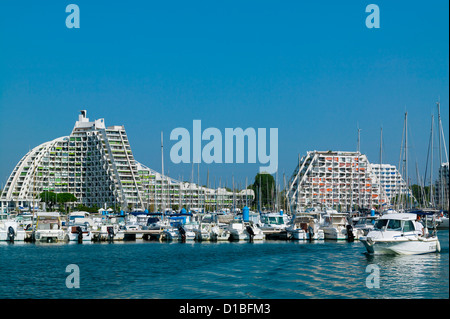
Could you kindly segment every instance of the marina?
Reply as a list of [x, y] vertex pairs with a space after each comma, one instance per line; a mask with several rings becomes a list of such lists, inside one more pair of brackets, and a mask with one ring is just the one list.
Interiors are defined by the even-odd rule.
[[[161, 299], [252, 299], [261, 298], [284, 299], [324, 299], [361, 298], [388, 299], [392, 298], [413, 299], [446, 299], [449, 295], [449, 260], [448, 231], [441, 230], [437, 232], [441, 242], [441, 252], [421, 255], [401, 255], [395, 256], [366, 254], [364, 247], [360, 242], [321, 240], [323, 241], [273, 240], [246, 242], [165, 242], [140, 240], [130, 241], [75, 243], [48, 243], [0, 242], [1, 269], [3, 274], [0, 287], [0, 298], [46, 298], [106, 299], [115, 298], [140, 299], [144, 298]], [[64, 285], [68, 275], [65, 271], [66, 265], [76, 264], [80, 270], [80, 289], [69, 289]], [[365, 283], [370, 274], [367, 270], [375, 266], [379, 268], [380, 276], [379, 288], [372, 288]]]
[[[420, 210], [399, 213], [392, 209], [377, 214], [373, 209], [369, 214], [357, 213], [339, 213], [335, 210], [325, 209], [321, 211], [316, 209], [298, 213], [290, 216], [281, 211], [277, 213], [252, 213], [246, 205], [239, 214], [222, 213], [207, 213], [187, 212], [184, 208], [179, 212], [168, 211], [164, 214], [160, 213], [135, 212], [130, 214], [122, 212], [118, 214], [110, 210], [99, 210], [99, 214], [91, 214], [83, 211], [73, 212], [65, 216], [57, 212], [37, 212], [29, 214], [0, 214], [0, 241], [13, 242], [73, 242], [84, 243], [92, 241], [97, 242], [133, 241], [142, 239], [148, 241], [210, 242], [227, 241], [297, 240], [304, 241], [329, 240], [354, 242], [361, 241], [367, 249], [367, 253], [376, 253], [371, 247], [377, 247], [376, 242], [397, 241], [406, 241], [410, 247], [431, 242], [433, 249], [417, 249], [416, 254], [440, 251], [440, 245], [436, 233], [438, 229], [448, 230], [448, 216], [438, 212], [427, 212]], [[392, 249], [390, 254], [412, 254], [414, 250], [408, 252]]]

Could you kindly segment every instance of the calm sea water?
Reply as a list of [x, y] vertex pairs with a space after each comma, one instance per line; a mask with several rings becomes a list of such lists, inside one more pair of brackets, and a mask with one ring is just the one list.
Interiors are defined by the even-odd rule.
[[[305, 243], [286, 241], [266, 241], [261, 243], [164, 243], [143, 241], [116, 243], [54, 244], [0, 243], [0, 298], [90, 299], [107, 298], [219, 299], [224, 298], [236, 299], [259, 298], [269, 299], [389, 298], [449, 298], [449, 231], [439, 231], [442, 253], [413, 256], [367, 256], [362, 244], [358, 242], [351, 243], [329, 241], [313, 243]], [[65, 270], [70, 263], [79, 266], [80, 287], [69, 289], [66, 285], [66, 278], [71, 274]], [[375, 265], [379, 271], [379, 287], [367, 288], [366, 279], [372, 273], [366, 272], [368, 265]]]

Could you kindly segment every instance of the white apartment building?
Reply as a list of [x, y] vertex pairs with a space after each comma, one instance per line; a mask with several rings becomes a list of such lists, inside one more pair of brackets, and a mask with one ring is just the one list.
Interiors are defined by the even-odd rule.
[[189, 183], [184, 183], [162, 175], [135, 160], [131, 148], [124, 126], [114, 126], [106, 127], [103, 119], [91, 121], [87, 117], [87, 112], [82, 110], [70, 135], [46, 142], [30, 150], [16, 165], [6, 183], [0, 199], [2, 210], [16, 209], [18, 206], [29, 207], [37, 202], [36, 198], [41, 192], [48, 191], [59, 193], [72, 193], [77, 199], [76, 204], [101, 207], [120, 207], [125, 210], [140, 209], [169, 209], [175, 206], [180, 208], [183, 206], [203, 209], [207, 206], [211, 208], [232, 208], [234, 204], [238, 207], [253, 200], [254, 196], [252, 189], [234, 193], [223, 189], [212, 189]]
[[398, 194], [412, 194], [410, 190], [408, 189], [405, 181], [395, 166], [390, 164], [370, 164], [373, 173], [377, 176], [380, 181], [388, 200], [391, 204]]
[[315, 207], [323, 208], [325, 207], [334, 208], [341, 211], [348, 211], [352, 209], [371, 208], [388, 203], [389, 199], [383, 187], [380, 187], [380, 182], [366, 156], [358, 152], [328, 151], [310, 151], [300, 159], [289, 181], [288, 188], [286, 194], [286, 201], [292, 212], [305, 210], [306, 208]]

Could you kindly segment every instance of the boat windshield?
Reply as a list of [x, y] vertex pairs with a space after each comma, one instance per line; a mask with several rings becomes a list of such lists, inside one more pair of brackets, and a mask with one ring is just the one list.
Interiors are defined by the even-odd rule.
[[383, 227], [387, 225], [388, 220], [385, 219], [381, 219], [379, 220], [375, 223], [374, 228], [375, 230], [379, 230], [383, 229]]
[[374, 227], [375, 230], [382, 230], [384, 229], [394, 231], [401, 231], [402, 227], [401, 226], [401, 220], [393, 220], [395, 219], [389, 220], [385, 219], [381, 219], [377, 221]]
[[270, 224], [274, 224], [279, 225], [283, 224], [283, 218], [280, 216], [264, 216], [260, 218], [263, 223]]

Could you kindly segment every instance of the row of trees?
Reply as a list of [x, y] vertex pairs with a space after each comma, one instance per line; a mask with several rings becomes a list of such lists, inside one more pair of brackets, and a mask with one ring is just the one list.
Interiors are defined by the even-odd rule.
[[64, 210], [67, 211], [67, 205], [68, 203], [72, 203], [77, 201], [77, 199], [73, 194], [69, 193], [56, 193], [49, 191], [45, 191], [39, 194], [40, 201], [45, 203], [47, 207], [52, 211], [57, 203], [60, 208], [64, 207]]

